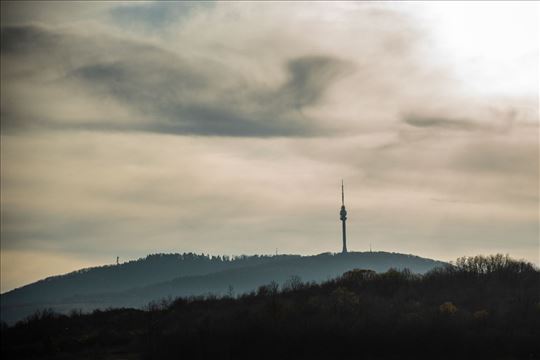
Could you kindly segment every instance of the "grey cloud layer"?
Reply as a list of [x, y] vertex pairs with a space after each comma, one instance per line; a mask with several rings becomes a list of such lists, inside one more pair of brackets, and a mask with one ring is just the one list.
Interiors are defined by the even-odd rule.
[[[8, 64], [3, 70], [3, 74], [11, 82], [24, 81], [28, 73], [15, 71], [9, 64], [17, 63], [21, 59], [36, 59], [36, 63], [31, 63], [29, 71], [34, 71], [45, 66], [56, 71], [59, 77], [53, 80], [59, 86], [73, 81], [98, 97], [112, 99], [122, 104], [144, 121], [118, 122], [113, 116], [105, 122], [95, 121], [75, 124], [79, 128], [147, 131], [164, 133], [241, 136], [308, 136], [322, 133], [322, 125], [304, 115], [301, 110], [317, 103], [338, 76], [351, 69], [351, 65], [342, 60], [323, 55], [305, 56], [291, 59], [283, 66], [287, 76], [286, 81], [276, 89], [251, 84], [244, 74], [233, 72], [217, 60], [202, 59], [202, 63], [188, 62], [179, 55], [153, 46], [103, 37], [98, 39], [67, 35], [35, 27], [9, 27], [2, 29], [2, 55]], [[2, 111], [6, 118], [3, 126], [11, 125], [17, 127], [19, 107], [25, 107], [29, 99], [19, 99], [13, 103], [3, 104]], [[54, 114], [42, 114], [55, 123]], [[6, 86], [5, 90], [9, 98], [10, 87]], [[66, 128], [74, 124], [63, 123]]]
[[458, 119], [438, 118], [426, 117], [410, 116], [405, 118], [404, 117], [404, 122], [410, 125], [415, 127], [426, 128], [439, 128], [455, 130], [459, 130], [470, 131], [483, 128], [482, 126], [473, 121], [466, 119]]

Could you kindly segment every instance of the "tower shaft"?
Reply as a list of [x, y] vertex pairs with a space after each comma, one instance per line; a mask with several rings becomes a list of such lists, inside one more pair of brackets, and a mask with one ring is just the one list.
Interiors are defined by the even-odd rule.
[[347, 212], [344, 203], [344, 190], [343, 179], [342, 182], [342, 204], [340, 212], [340, 219], [342, 222], [342, 238], [343, 244], [342, 253], [347, 253], [346, 238], [346, 228]]
[[344, 220], [342, 220], [342, 236], [343, 244], [342, 253], [347, 253], [346, 238], [346, 221]]

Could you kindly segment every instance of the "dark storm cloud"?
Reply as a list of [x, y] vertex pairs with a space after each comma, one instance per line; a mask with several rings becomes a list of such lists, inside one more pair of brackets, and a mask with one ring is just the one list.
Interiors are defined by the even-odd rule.
[[283, 96], [292, 99], [294, 105], [298, 108], [316, 103], [320, 99], [323, 94], [325, 89], [330, 86], [337, 76], [342, 74], [351, 67], [351, 64], [326, 56], [308, 56], [295, 59], [288, 62], [287, 67], [291, 78], [275, 96]]
[[[90, 85], [95, 86], [144, 113], [155, 118], [165, 119], [168, 121], [155, 121], [145, 126], [144, 130], [165, 133], [240, 136], [307, 136], [316, 134], [318, 130], [316, 125], [299, 112], [304, 107], [316, 104], [336, 77], [348, 67], [345, 62], [325, 56], [309, 56], [290, 60], [286, 67], [289, 73], [289, 78], [283, 86], [273, 90], [254, 87], [246, 89], [235, 83], [227, 92], [213, 94], [211, 89], [220, 78], [228, 78], [230, 74], [219, 74], [205, 73], [199, 69], [190, 69], [190, 64], [152, 64], [153, 59], [137, 60], [127, 60], [120, 63], [91, 65], [76, 69], [70, 74]], [[213, 97], [211, 101], [204, 100], [209, 95]]]
[[416, 128], [422, 128], [427, 130], [431, 129], [436, 130], [438, 129], [443, 130], [461, 131], [504, 132], [510, 130], [512, 126], [513, 122], [512, 116], [493, 116], [489, 122], [463, 118], [432, 117], [428, 116], [411, 115], [405, 117], [402, 121], [406, 124]]
[[[37, 27], [10, 27], [2, 29], [2, 56], [12, 62], [24, 57], [25, 62], [33, 58], [39, 58], [35, 65], [53, 69], [60, 74], [56, 84], [75, 83], [96, 96], [114, 99], [134, 113], [144, 118], [145, 122], [121, 123], [110, 117], [106, 123], [99, 120], [84, 123], [66, 124], [61, 126], [106, 130], [145, 131], [162, 133], [268, 137], [273, 136], [311, 136], [321, 132], [319, 124], [303, 115], [302, 108], [315, 105], [339, 75], [352, 68], [345, 61], [322, 55], [293, 58], [283, 66], [288, 75], [284, 84], [273, 89], [260, 86], [249, 81], [246, 75], [230, 70], [226, 65], [215, 60], [204, 59], [199, 63], [189, 62], [177, 54], [162, 49], [156, 46], [112, 38], [89, 38], [72, 34], [67, 35]], [[2, 104], [2, 112], [17, 117], [17, 109], [31, 99], [18, 99], [15, 104]], [[23, 81], [27, 73], [13, 71], [8, 63], [3, 71], [9, 76]], [[50, 123], [55, 123], [54, 114], [49, 113]], [[16, 124], [11, 118], [6, 124]], [[31, 63], [30, 68], [35, 71]]]
[[454, 130], [473, 130], [478, 129], [479, 125], [473, 121], [466, 119], [459, 119], [439, 118], [429, 117], [407, 116], [403, 121], [407, 124], [415, 127], [426, 128], [442, 128]]
[[46, 31], [42, 31], [38, 28], [33, 26], [17, 26], [15, 27], [2, 27], [0, 30], [1, 38], [0, 47], [2, 54], [16, 54], [21, 55], [26, 54], [30, 54], [35, 51], [46, 49], [53, 46], [57, 46], [61, 38], [55, 34]]
[[215, 5], [212, 1], [196, 2], [167, 2], [159, 1], [148, 3], [131, 3], [113, 7], [109, 11], [112, 21], [128, 28], [134, 28], [141, 27], [145, 30], [151, 31], [155, 31], [165, 26], [178, 23], [188, 19], [195, 12], [209, 8]]
[[50, 23], [55, 24], [84, 19], [93, 18], [100, 14], [101, 12], [108, 11], [111, 6], [114, 6], [112, 2], [77, 2], [29, 0], [27, 1], [13, 1], [5, 0], [0, 2], [0, 21], [3, 26], [33, 23]]

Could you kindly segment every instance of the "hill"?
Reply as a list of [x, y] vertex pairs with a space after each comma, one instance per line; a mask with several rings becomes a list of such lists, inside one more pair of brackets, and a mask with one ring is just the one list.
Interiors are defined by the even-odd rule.
[[33, 313], [38, 309], [51, 308], [56, 311], [66, 313], [74, 309], [86, 311], [111, 307], [130, 307], [141, 308], [150, 302], [170, 297], [202, 295], [211, 293], [217, 295], [228, 293], [240, 294], [272, 281], [283, 283], [294, 276], [300, 277], [303, 281], [320, 282], [336, 276], [354, 268], [362, 268], [381, 272], [391, 268], [402, 269], [407, 268], [416, 273], [423, 273], [445, 263], [410, 255], [381, 252], [369, 252], [357, 253], [353, 252], [345, 254], [332, 254], [328, 253], [312, 256], [287, 255], [271, 256], [240, 256], [232, 258], [189, 254], [158, 254], [119, 265], [90, 268], [59, 276], [51, 277], [0, 295], [2, 320], [11, 324]]
[[175, 359], [179, 358], [200, 359], [357, 359], [420, 359], [539, 359], [540, 352], [540, 272], [530, 264], [498, 255], [487, 257], [461, 258], [456, 265], [433, 269], [422, 276], [406, 270], [391, 270], [381, 273], [356, 269], [320, 284], [291, 281], [281, 287], [271, 283], [239, 296], [179, 298], [167, 304], [154, 305], [145, 310], [129, 309], [113, 309], [86, 314], [74, 313], [68, 316], [45, 311], [10, 327], [2, 326], [2, 356], [11, 359], [64, 359], [68, 358], [89, 359]]

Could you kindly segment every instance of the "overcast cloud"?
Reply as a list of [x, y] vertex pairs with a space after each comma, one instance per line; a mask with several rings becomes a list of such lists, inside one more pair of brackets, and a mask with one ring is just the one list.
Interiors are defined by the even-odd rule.
[[[190, 251], [217, 254], [290, 253], [309, 254], [340, 250], [339, 184], [345, 178], [350, 250], [370, 249], [408, 253], [449, 261], [459, 256], [502, 252], [539, 263], [538, 224], [538, 15], [521, 18], [517, 15], [533, 13], [538, 4], [515, 4], [501, 16], [497, 4], [463, 8], [485, 28], [499, 29], [488, 22], [495, 14], [521, 26], [510, 35], [473, 35], [462, 39], [463, 49], [453, 47], [453, 33], [444, 35], [436, 25], [448, 23], [452, 13], [439, 14], [431, 5], [390, 3], [86, 3], [2, 2], [1, 53], [1, 218], [2, 292], [51, 274], [155, 253]], [[519, 43], [514, 60], [497, 63], [496, 50]], [[489, 36], [500, 36], [499, 43], [489, 48]], [[511, 81], [525, 72], [534, 80]], [[472, 54], [469, 63], [459, 54]]]

